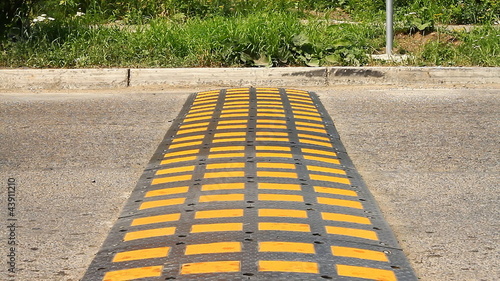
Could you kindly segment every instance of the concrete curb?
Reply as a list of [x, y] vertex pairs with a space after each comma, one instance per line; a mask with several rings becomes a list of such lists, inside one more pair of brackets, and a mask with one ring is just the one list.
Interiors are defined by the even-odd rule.
[[107, 88], [126, 87], [128, 78], [128, 69], [0, 69], [0, 89], [24, 89], [28, 90], [41, 89], [98, 89]]
[[185, 86], [258, 86], [320, 86], [358, 84], [384, 84], [388, 85], [415, 84], [487, 84], [500, 83], [500, 67], [485, 68], [477, 67], [456, 67], [452, 68], [432, 67], [319, 67], [315, 68], [307, 67], [290, 67], [286, 68], [185, 68], [131, 69], [0, 69], [0, 89], [24, 89], [28, 90], [41, 89], [100, 89], [150, 85]]

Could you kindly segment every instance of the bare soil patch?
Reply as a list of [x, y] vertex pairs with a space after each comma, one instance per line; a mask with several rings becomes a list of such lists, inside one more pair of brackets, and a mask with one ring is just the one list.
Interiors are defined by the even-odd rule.
[[457, 38], [449, 34], [444, 33], [440, 32], [432, 32], [430, 33], [414, 33], [416, 34], [400, 33], [396, 34], [394, 38], [395, 46], [398, 46], [398, 53], [416, 53], [420, 52], [427, 43], [434, 41], [445, 43], [451, 43], [457, 45], [461, 43]]

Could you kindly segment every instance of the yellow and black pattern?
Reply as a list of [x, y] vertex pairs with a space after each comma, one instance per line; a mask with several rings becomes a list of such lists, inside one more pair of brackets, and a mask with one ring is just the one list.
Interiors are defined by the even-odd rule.
[[149, 164], [116, 224], [82, 280], [314, 280], [417, 280], [375, 203], [349, 159], [330, 118], [314, 93], [298, 90], [271, 88], [238, 88], [201, 92], [191, 96]]

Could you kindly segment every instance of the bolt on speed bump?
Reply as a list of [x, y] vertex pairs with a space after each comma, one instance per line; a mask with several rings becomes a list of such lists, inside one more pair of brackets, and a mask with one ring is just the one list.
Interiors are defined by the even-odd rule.
[[87, 270], [83, 280], [296, 280], [417, 280], [405, 256], [367, 188], [350, 160], [331, 119], [315, 93], [300, 90], [277, 88], [255, 88], [251, 87], [206, 91], [191, 95], [149, 163], [102, 247]]

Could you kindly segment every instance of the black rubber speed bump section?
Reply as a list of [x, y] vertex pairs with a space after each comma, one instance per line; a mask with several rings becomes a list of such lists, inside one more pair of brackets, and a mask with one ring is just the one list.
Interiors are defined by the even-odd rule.
[[417, 280], [389, 227], [385, 222], [374, 200], [349, 159], [329, 116], [314, 93], [298, 90], [271, 88], [239, 88], [201, 92], [192, 95], [156, 152], [101, 249], [90, 266], [83, 280], [287, 280]]

